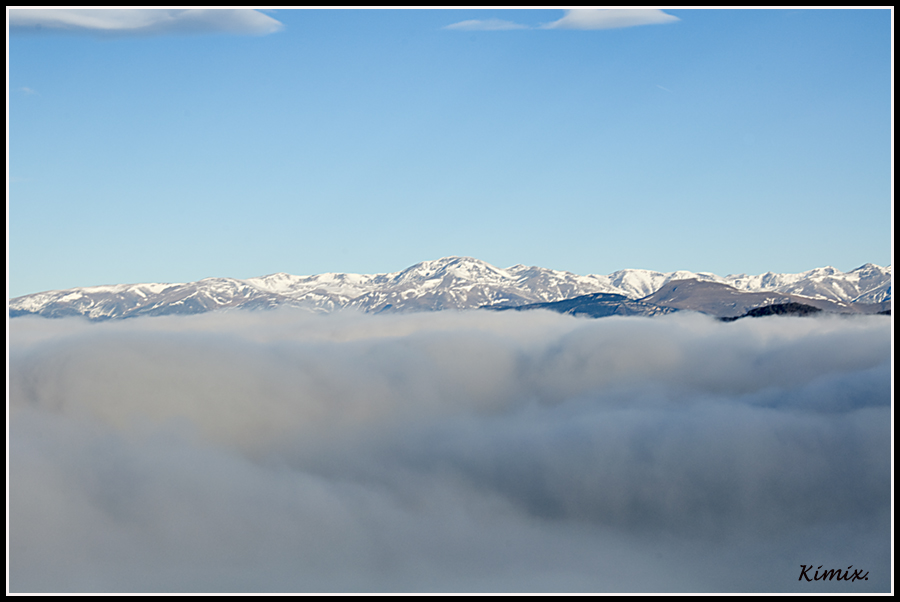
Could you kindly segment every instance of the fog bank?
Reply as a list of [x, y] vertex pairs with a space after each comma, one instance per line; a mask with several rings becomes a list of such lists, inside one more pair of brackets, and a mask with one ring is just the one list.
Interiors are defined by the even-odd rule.
[[[9, 393], [9, 588], [18, 591], [889, 591], [891, 582], [891, 320], [882, 316], [748, 319], [726, 324], [698, 315], [588, 320], [542, 312], [447, 312], [408, 315], [310, 314], [281, 310], [135, 319], [94, 324], [79, 320], [14, 319], [10, 322]], [[799, 582], [800, 564], [868, 571], [868, 580]]]

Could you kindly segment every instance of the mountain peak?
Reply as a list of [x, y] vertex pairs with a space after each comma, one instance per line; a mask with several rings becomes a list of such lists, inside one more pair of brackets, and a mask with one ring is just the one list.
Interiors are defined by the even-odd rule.
[[461, 256], [451, 256], [435, 260], [420, 262], [406, 269], [399, 273], [400, 277], [405, 279], [412, 278], [422, 278], [427, 279], [442, 278], [448, 275], [465, 280], [475, 281], [486, 278], [492, 279], [501, 278], [509, 278], [508, 274], [504, 271], [476, 258]]

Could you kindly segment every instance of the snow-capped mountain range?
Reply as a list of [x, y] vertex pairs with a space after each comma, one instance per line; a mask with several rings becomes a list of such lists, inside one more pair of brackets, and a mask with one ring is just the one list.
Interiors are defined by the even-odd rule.
[[369, 312], [468, 309], [491, 305], [521, 305], [558, 301], [592, 293], [613, 293], [637, 300], [654, 294], [672, 281], [714, 282], [732, 287], [735, 292], [772, 292], [832, 303], [845, 308], [865, 304], [885, 304], [891, 301], [892, 268], [866, 264], [846, 274], [828, 266], [797, 274], [767, 273], [753, 276], [742, 274], [721, 277], [714, 274], [680, 271], [665, 273], [639, 269], [624, 269], [608, 275], [577, 275], [569, 272], [519, 265], [501, 269], [475, 258], [449, 257], [417, 264], [397, 273], [368, 275], [331, 273], [300, 277], [283, 273], [248, 279], [210, 278], [191, 283], [169, 284], [121, 284], [42, 292], [12, 299], [9, 303], [9, 316], [38, 315], [49, 317], [83, 316], [96, 320], [147, 315], [190, 314], [228, 308], [257, 309], [291, 305], [322, 313], [349, 307]]

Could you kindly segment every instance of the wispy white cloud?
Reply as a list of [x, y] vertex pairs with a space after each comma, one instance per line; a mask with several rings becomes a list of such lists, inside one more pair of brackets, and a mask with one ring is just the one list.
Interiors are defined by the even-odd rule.
[[485, 31], [506, 30], [529, 29], [528, 26], [508, 21], [497, 19], [489, 19], [485, 20], [468, 20], [452, 24], [445, 27], [445, 29], [473, 31]]
[[590, 30], [623, 28], [644, 25], [668, 23], [680, 20], [676, 17], [657, 9], [574, 9], [566, 11], [565, 15], [559, 20], [543, 25], [542, 28], [549, 29], [575, 29]]
[[251, 35], [263, 35], [275, 32], [284, 27], [280, 22], [256, 10], [240, 9], [194, 9], [182, 10], [160, 9], [13, 9], [8, 12], [11, 31], [28, 31], [82, 33], [112, 37], [175, 34], [225, 33]]
[[34, 95], [38, 94], [37, 91], [29, 87], [25, 86], [19, 88], [20, 92], [27, 95]]
[[565, 11], [565, 15], [561, 19], [535, 27], [499, 19], [473, 20], [468, 20], [448, 25], [443, 29], [473, 31], [486, 31], [524, 29], [570, 29], [593, 30], [623, 28], [641, 25], [668, 23], [681, 20], [658, 9], [572, 9]]

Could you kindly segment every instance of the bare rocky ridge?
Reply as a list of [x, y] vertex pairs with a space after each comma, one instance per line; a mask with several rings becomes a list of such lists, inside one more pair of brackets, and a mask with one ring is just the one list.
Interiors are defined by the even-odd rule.
[[281, 273], [249, 279], [209, 278], [192, 283], [112, 285], [43, 292], [12, 299], [9, 303], [9, 317], [36, 315], [48, 317], [81, 316], [94, 320], [173, 314], [191, 314], [224, 309], [261, 309], [288, 306], [324, 313], [348, 307], [368, 312], [392, 312], [472, 309], [485, 306], [519, 306], [557, 302], [597, 293], [617, 295], [642, 304], [624, 303], [618, 313], [642, 313], [638, 307], [658, 307], [648, 313], [662, 313], [676, 309], [691, 309], [720, 316], [741, 314], [752, 308], [772, 303], [799, 302], [830, 311], [869, 313], [889, 308], [891, 296], [891, 268], [867, 264], [847, 273], [828, 267], [797, 274], [733, 275], [722, 277], [710, 273], [676, 272], [665, 273], [636, 269], [621, 270], [608, 275], [577, 275], [570, 272], [518, 265], [503, 269], [469, 257], [451, 257], [422, 262], [396, 273], [368, 275], [330, 273], [311, 276], [297, 276]]

